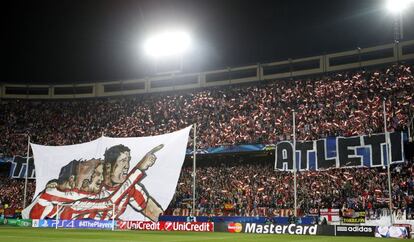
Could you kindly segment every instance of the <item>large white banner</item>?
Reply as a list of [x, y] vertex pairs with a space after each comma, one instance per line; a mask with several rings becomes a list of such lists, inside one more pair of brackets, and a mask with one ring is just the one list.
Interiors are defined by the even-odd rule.
[[102, 137], [96, 140], [81, 144], [62, 146], [48, 146], [31, 144], [36, 172], [36, 195], [32, 203], [22, 211], [23, 217], [35, 219], [52, 218], [58, 215], [60, 219], [96, 219], [105, 220], [113, 218], [123, 220], [141, 220], [148, 219], [156, 221], [158, 217], [168, 206], [174, 194], [184, 160], [191, 126], [182, 130], [167, 134], [149, 137], [127, 138], [116, 138]]

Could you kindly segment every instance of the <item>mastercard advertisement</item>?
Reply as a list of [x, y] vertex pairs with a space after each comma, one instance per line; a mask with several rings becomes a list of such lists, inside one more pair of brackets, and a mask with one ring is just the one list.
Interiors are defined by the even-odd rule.
[[241, 223], [228, 223], [227, 227], [227, 231], [231, 233], [240, 233], [242, 231], [242, 227], [243, 228]]

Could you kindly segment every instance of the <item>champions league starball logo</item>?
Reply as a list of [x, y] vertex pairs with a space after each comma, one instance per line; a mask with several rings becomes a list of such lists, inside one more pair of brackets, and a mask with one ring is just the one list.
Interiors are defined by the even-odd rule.
[[378, 226], [375, 233], [375, 237], [392, 238], [406, 238], [408, 237], [408, 233], [406, 228], [405, 227], [387, 226]]

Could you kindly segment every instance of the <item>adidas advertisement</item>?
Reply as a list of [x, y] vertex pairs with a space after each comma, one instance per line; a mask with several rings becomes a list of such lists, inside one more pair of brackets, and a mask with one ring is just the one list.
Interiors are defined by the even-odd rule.
[[351, 226], [341, 225], [337, 225], [336, 228], [336, 235], [339, 236], [364, 236], [373, 237], [374, 235], [375, 230], [375, 226]]

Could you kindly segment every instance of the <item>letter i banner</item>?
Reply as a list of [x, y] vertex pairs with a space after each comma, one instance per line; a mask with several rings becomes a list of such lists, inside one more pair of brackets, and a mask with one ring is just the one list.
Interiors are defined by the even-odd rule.
[[174, 194], [184, 160], [191, 126], [175, 132], [156, 136], [144, 137], [119, 138], [102, 137], [92, 141], [80, 144], [60, 146], [48, 146], [31, 143], [36, 173], [36, 187], [35, 196], [31, 204], [22, 211], [23, 218], [41, 219], [56, 217], [58, 209], [60, 219], [65, 220], [85, 219], [106, 220], [112, 220], [114, 211], [116, 220], [148, 220], [157, 221], [159, 216], [168, 206]]

